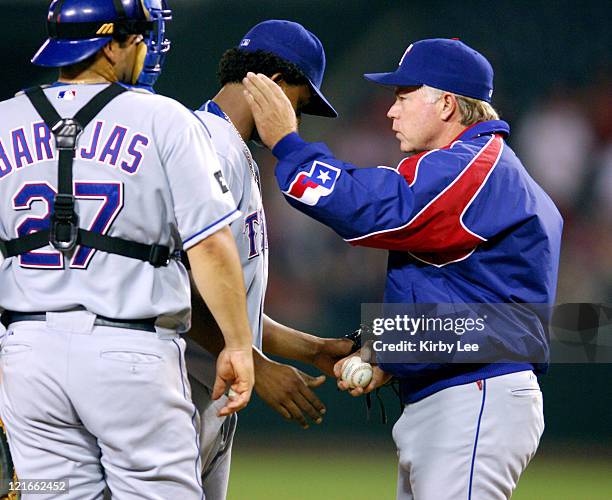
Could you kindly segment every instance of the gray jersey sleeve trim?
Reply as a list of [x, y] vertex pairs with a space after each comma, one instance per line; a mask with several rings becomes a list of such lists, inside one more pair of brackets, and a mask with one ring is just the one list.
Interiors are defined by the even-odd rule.
[[[183, 241], [183, 249], [186, 250], [210, 234], [217, 231], [219, 226], [223, 223], [226, 225], [230, 223], [241, 215], [241, 212], [237, 209], [233, 210], [224, 216], [198, 232]], [[200, 237], [197, 241], [191, 241], [198, 237], [199, 235]], [[231, 219], [226, 221], [229, 217]]]

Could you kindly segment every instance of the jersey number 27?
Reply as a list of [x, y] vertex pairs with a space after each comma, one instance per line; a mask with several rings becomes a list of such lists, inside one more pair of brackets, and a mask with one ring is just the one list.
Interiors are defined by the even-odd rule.
[[[73, 192], [76, 200], [93, 200], [102, 202], [88, 229], [105, 235], [123, 207], [123, 184], [118, 182], [75, 181], [73, 185]], [[41, 216], [26, 216], [19, 220], [16, 230], [18, 236], [24, 236], [33, 232], [49, 229], [51, 210], [56, 191], [48, 182], [33, 182], [24, 184], [13, 198], [12, 202], [14, 210], [21, 211], [32, 211], [35, 203], [42, 203], [45, 208]], [[21, 255], [19, 261], [21, 266], [29, 268], [64, 269], [64, 254], [58, 251], [46, 251], [38, 250]], [[78, 246], [70, 260], [70, 268], [79, 269], [86, 269], [96, 250], [82, 246]]]

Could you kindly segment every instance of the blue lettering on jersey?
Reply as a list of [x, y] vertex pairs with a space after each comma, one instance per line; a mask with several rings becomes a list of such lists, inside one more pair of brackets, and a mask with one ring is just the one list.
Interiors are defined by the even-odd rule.
[[[93, 127], [93, 131], [87, 144], [77, 150], [77, 158], [92, 161], [98, 161], [114, 167], [119, 166], [124, 173], [135, 175], [145, 159], [147, 149], [152, 141], [146, 135], [137, 132], [131, 133], [129, 128], [119, 125], [115, 125], [107, 136], [104, 131], [106, 125], [103, 120], [98, 120]], [[10, 137], [6, 137], [4, 142], [0, 138], [0, 181], [15, 170], [46, 161], [53, 160], [57, 157], [52, 139], [52, 134], [44, 122], [38, 121], [31, 124], [30, 133], [26, 134], [26, 127], [16, 128], [10, 132]], [[12, 151], [7, 150], [9, 144], [12, 144]]]
[[87, 150], [85, 147], [81, 148], [80, 153], [80, 157], [83, 159], [91, 160], [95, 158], [96, 153], [101, 130], [103, 125], [103, 121], [97, 121], [94, 130], [91, 141]]
[[[19, 221], [16, 231], [17, 235], [22, 237], [34, 232], [45, 230], [50, 227], [50, 212], [56, 192], [54, 188], [49, 184], [45, 182], [40, 182], [36, 183], [25, 183], [13, 198], [13, 208], [18, 211], [23, 211], [27, 213], [36, 208], [35, 205], [42, 204], [43, 206], [42, 215], [27, 215]], [[19, 255], [20, 266], [29, 268], [58, 269], [63, 268], [64, 262], [64, 257], [62, 253], [54, 251], [52, 252], [38, 250]]]
[[126, 161], [121, 161], [121, 169], [130, 174], [135, 174], [137, 170], [141, 163], [143, 156], [143, 152], [137, 149], [137, 146], [140, 144], [145, 147], [149, 144], [149, 139], [145, 136], [141, 134], [135, 134], [132, 139], [127, 149], [127, 153], [133, 157], [131, 164]]
[[261, 214], [261, 218], [262, 240], [261, 247], [264, 254], [268, 247], [267, 231], [265, 215], [262, 209]]
[[110, 165], [116, 166], [120, 151], [127, 132], [127, 128], [117, 125], [116, 125], [110, 135], [99, 157], [99, 161], [109, 163], [106, 158], [110, 156]]
[[257, 237], [256, 239], [257, 230], [254, 226], [259, 226], [259, 215], [258, 211], [257, 211], [250, 214], [245, 217], [244, 228], [244, 232], [246, 233], [249, 240], [249, 254], [248, 256], [249, 260], [258, 256], [259, 254], [259, 250], [257, 247]]
[[[106, 234], [112, 224], [123, 207], [123, 184], [116, 182], [75, 182], [73, 190], [75, 198], [79, 200], [102, 200], [103, 203], [94, 219], [88, 229], [90, 231], [102, 234]], [[73, 256], [70, 265], [71, 268], [80, 269], [86, 269], [96, 251], [89, 247], [79, 246]]]
[[6, 153], [3, 145], [0, 139], [0, 179], [1, 179], [8, 174], [12, 172], [13, 167]]
[[41, 121], [33, 124], [32, 131], [34, 142], [37, 162], [53, 159], [54, 155], [53, 149], [51, 145], [51, 134], [45, 123]]
[[15, 164], [18, 169], [23, 166], [23, 160], [25, 159], [27, 165], [31, 165], [33, 162], [33, 158], [26, 140], [25, 133], [23, 128], [19, 128], [12, 131], [11, 133], [13, 149], [14, 158]]
[[[258, 210], [249, 214], [245, 217], [243, 233], [245, 233], [249, 240], [249, 253], [248, 258], [250, 260], [260, 255], [260, 251], [265, 253], [267, 246], [267, 240], [264, 214], [262, 210]], [[257, 235], [260, 234], [260, 240], [258, 246]]]
[[[17, 222], [16, 235], [22, 237], [34, 232], [48, 229], [50, 225], [51, 208], [57, 192], [53, 186], [46, 182], [23, 183], [13, 198], [13, 209], [26, 214]], [[73, 186], [73, 192], [77, 200], [86, 200], [103, 202], [87, 230], [105, 235], [123, 207], [123, 182], [110, 182], [74, 181]], [[50, 251], [34, 250], [19, 256], [20, 266], [29, 268], [64, 269], [64, 254], [54, 250]], [[96, 251], [90, 248], [78, 245], [70, 262], [70, 268], [77, 269], [86, 269]]]

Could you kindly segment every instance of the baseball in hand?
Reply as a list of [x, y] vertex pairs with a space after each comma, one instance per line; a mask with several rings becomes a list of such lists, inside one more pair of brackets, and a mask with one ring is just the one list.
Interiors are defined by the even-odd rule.
[[368, 363], [362, 361], [360, 357], [354, 356], [345, 361], [342, 366], [342, 380], [348, 383], [351, 388], [361, 387], [363, 388], [367, 387], [371, 380], [373, 373], [372, 366]]
[[228, 391], [227, 396], [231, 399], [233, 399], [239, 395], [230, 387]]

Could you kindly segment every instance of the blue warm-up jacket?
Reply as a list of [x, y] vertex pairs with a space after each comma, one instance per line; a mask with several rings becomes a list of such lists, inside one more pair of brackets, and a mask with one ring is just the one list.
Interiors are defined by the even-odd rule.
[[[502, 121], [487, 121], [469, 127], [447, 146], [405, 158], [397, 167], [360, 168], [337, 159], [323, 143], [306, 143], [296, 134], [289, 134], [275, 146], [273, 153], [279, 161], [275, 171], [278, 184], [290, 204], [307, 215], [330, 227], [350, 244], [389, 250], [389, 256], [384, 303], [501, 303], [554, 305], [563, 219], [550, 198], [530, 176], [504, 139], [509, 133], [509, 125]], [[496, 329], [494, 342], [513, 354], [512, 359], [524, 359], [524, 363], [434, 364], [382, 364], [383, 369], [400, 379], [402, 399], [408, 404], [448, 387], [526, 369], [545, 370], [548, 351], [546, 316], [534, 314], [508, 323], [509, 327]], [[545, 362], [535, 365], [530, 357], [535, 350]]]

